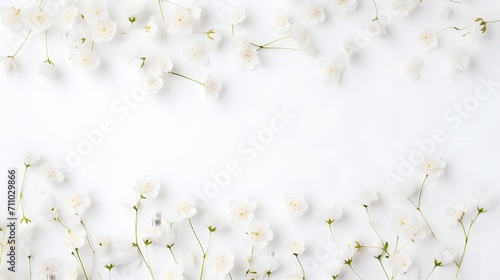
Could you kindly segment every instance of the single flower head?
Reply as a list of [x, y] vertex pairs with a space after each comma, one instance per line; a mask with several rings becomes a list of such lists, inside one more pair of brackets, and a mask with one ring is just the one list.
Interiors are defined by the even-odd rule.
[[195, 202], [187, 201], [183, 201], [179, 203], [178, 203], [176, 207], [175, 208], [175, 213], [172, 218], [171, 221], [175, 223], [177, 223], [183, 221], [183, 220], [192, 218], [196, 213], [197, 209], [194, 203]]
[[209, 74], [206, 79], [204, 85], [204, 89], [205, 95], [208, 99], [213, 98], [217, 98], [219, 95], [220, 90], [222, 89], [222, 85], [220, 81], [216, 80]]
[[75, 193], [68, 197], [67, 202], [68, 207], [77, 215], [79, 215], [83, 214], [84, 210], [89, 206], [91, 202], [89, 196], [85, 193]]
[[147, 199], [151, 199], [155, 198], [158, 194], [158, 191], [160, 187], [160, 182], [147, 176], [142, 178], [137, 179], [137, 182], [135, 188], [134, 186], [134, 191], [139, 194], [142, 198]]
[[367, 207], [373, 202], [374, 202], [378, 200], [378, 196], [377, 192], [373, 189], [363, 188], [359, 188], [356, 192], [352, 200], [353, 205], [359, 206], [357, 205], [359, 205]]
[[254, 214], [253, 212], [256, 208], [256, 203], [252, 201], [245, 197], [237, 199], [234, 199], [229, 202], [229, 211], [230, 217], [233, 223], [240, 225], [246, 225], [250, 220], [254, 218]]
[[213, 275], [214, 275], [216, 280], [221, 280], [225, 278], [229, 272], [233, 269], [234, 265], [234, 259], [235, 259], [234, 255], [230, 252], [220, 253], [221, 252], [211, 255], [208, 261], [209, 268]]
[[424, 173], [430, 177], [434, 177], [435, 178], [442, 176], [444, 173], [444, 169], [446, 165], [446, 164], [440, 157], [434, 156], [428, 158], [424, 160], [423, 167], [423, 169]]
[[65, 178], [65, 176], [61, 169], [60, 164], [56, 163], [44, 163], [41, 167], [43, 175], [46, 179], [55, 183], [62, 183]]
[[275, 31], [285, 32], [289, 30], [291, 26], [288, 17], [284, 11], [280, 9], [276, 9], [272, 17], [271, 22], [271, 29]]
[[419, 43], [423, 46], [427, 53], [428, 52], [429, 52], [434, 48], [438, 46], [438, 39], [436, 33], [431, 29], [426, 29], [419, 35], [418, 39]]
[[269, 223], [263, 220], [253, 219], [247, 227], [246, 231], [247, 241], [253, 246], [258, 249], [262, 249], [266, 247], [268, 242], [273, 239], [273, 232], [271, 231]]
[[289, 244], [289, 248], [293, 255], [300, 255], [304, 253], [305, 249], [305, 243], [301, 241], [294, 241]]
[[308, 203], [304, 200], [304, 196], [301, 194], [286, 194], [283, 200], [284, 206], [287, 212], [293, 217], [299, 217], [303, 215], [308, 209]]
[[36, 153], [27, 151], [29, 152], [26, 152], [23, 157], [23, 161], [26, 166], [31, 166], [36, 164], [40, 159], [40, 155]]

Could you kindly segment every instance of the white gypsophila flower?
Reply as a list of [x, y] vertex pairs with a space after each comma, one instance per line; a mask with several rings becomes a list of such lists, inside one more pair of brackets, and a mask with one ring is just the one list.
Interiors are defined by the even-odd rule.
[[67, 204], [68, 206], [75, 214], [80, 215], [84, 213], [85, 209], [89, 206], [91, 202], [89, 196], [85, 193], [73, 193], [67, 200]]
[[78, 280], [78, 272], [75, 266], [71, 266], [71, 267], [66, 269], [65, 274], [64, 272], [62, 280]]
[[326, 275], [322, 279], [329, 280], [337, 278], [341, 271], [342, 267], [342, 263], [339, 261], [335, 259], [334, 259], [327, 262], [325, 271]]
[[194, 202], [188, 201], [181, 201], [183, 202], [178, 203], [176, 207], [175, 206], [175, 211], [174, 215], [170, 220], [175, 223], [183, 221], [183, 220], [191, 218], [196, 214], [197, 210], [196, 206], [195, 206]]
[[217, 98], [222, 88], [222, 83], [219, 81], [214, 79], [211, 74], [208, 74], [208, 75], [203, 85], [204, 85], [204, 92], [207, 99], [213, 98]]
[[241, 23], [245, 20], [246, 16], [245, 8], [241, 7], [233, 7], [227, 9], [223, 16], [226, 22], [231, 25], [235, 25]]
[[260, 258], [258, 260], [257, 268], [256, 270], [264, 275], [269, 275], [273, 273], [279, 268], [279, 264], [275, 256], [275, 252], [271, 252]]
[[204, 13], [200, 6], [196, 3], [193, 3], [189, 9], [189, 10], [191, 14], [194, 19], [200, 19]]
[[95, 246], [96, 251], [103, 254], [104, 256], [108, 252], [111, 246], [111, 241], [107, 237], [101, 236], [96, 236], [94, 235], [92, 236], [93, 244], [96, 244], [96, 248]]
[[157, 243], [163, 246], [170, 246], [174, 244], [176, 237], [175, 233], [172, 228], [170, 223], [161, 212], [157, 212], [148, 220], [148, 224], [153, 227], [155, 233], [148, 237]]
[[49, 222], [58, 219], [59, 215], [58, 211], [54, 202], [51, 196], [47, 195], [45, 195], [40, 198], [38, 206], [38, 211], [39, 215]]
[[172, 35], [175, 34], [184, 35], [182, 36], [190, 35], [192, 32], [193, 21], [190, 11], [180, 8], [175, 10], [172, 16], [167, 23], [167, 33]]
[[164, 280], [185, 280], [184, 276], [183, 275], [183, 267], [180, 265], [172, 265], [174, 266], [169, 266], [166, 270], [161, 279]]
[[469, 209], [467, 203], [463, 202], [456, 202], [456, 203], [448, 207], [447, 206], [446, 213], [448, 222], [450, 226], [453, 226], [457, 224], [457, 222], [462, 222], [464, 216], [468, 213]]
[[395, 270], [397, 274], [405, 274], [409, 269], [412, 263], [411, 259], [408, 258], [399, 253], [394, 253], [396, 254], [392, 254], [390, 258], [390, 262], [394, 270]]
[[457, 254], [452, 252], [445, 247], [442, 247], [438, 255], [435, 259], [437, 262], [441, 263], [442, 266], [453, 263], [455, 260], [457, 256]]
[[398, 200], [405, 200], [410, 196], [417, 190], [417, 186], [405, 180], [401, 180], [401, 181], [394, 182], [393, 184], [389, 185], [389, 189], [392, 196], [394, 198]]
[[372, 242], [371, 245], [367, 246], [367, 250], [371, 256], [378, 257], [384, 254], [384, 250], [383, 249], [384, 245], [380, 240], [376, 240]]
[[31, 30], [32, 34], [33, 35], [47, 31], [52, 25], [52, 21], [49, 15], [44, 11], [37, 7], [33, 8], [26, 12], [24, 16], [24, 21], [28, 29]]
[[289, 244], [289, 249], [292, 253], [294, 255], [300, 255], [304, 253], [305, 249], [305, 243], [301, 241], [294, 241]]
[[485, 212], [494, 210], [497, 206], [498, 202], [498, 198], [497, 197], [485, 194], [481, 194], [476, 196], [475, 197], [474, 202], [474, 207], [478, 209], [478, 211]]
[[134, 18], [136, 19], [140, 17], [141, 17], [145, 7], [145, 0], [130, 0], [125, 3], [123, 9], [124, 7], [123, 15], [128, 19]]
[[320, 72], [325, 82], [334, 84], [338, 84], [340, 81], [344, 72], [345, 68], [344, 64], [335, 58], [332, 58], [321, 61], [319, 65]]
[[140, 227], [138, 231], [138, 234], [142, 240], [146, 242], [147, 241], [152, 242], [154, 238], [155, 239], [161, 236], [161, 234], [158, 228], [153, 225], [148, 223], [148, 224], [145, 225]]
[[137, 179], [136, 184], [133, 189], [133, 190], [141, 196], [141, 198], [146, 199], [153, 199], [157, 197], [160, 186], [160, 182], [148, 176], [145, 177]]
[[22, 26], [21, 15], [20, 10], [16, 9], [15, 7], [9, 6], [3, 6], [1, 7], [0, 8], [0, 16], [2, 24], [7, 28], [13, 30], [18, 29]]
[[347, 40], [343, 40], [340, 44], [340, 49], [343, 54], [348, 58], [350, 58], [353, 54], [357, 52], [357, 48], [355, 46], [352, 42], [352, 41]]
[[469, 68], [470, 61], [471, 59], [466, 50], [460, 49], [455, 49], [450, 53], [449, 58], [452, 65], [457, 69], [461, 71], [467, 71]]
[[337, 252], [338, 256], [338, 259], [345, 261], [351, 260], [353, 256], [355, 251], [355, 247], [353, 246], [356, 244], [350, 241], [346, 243], [344, 244], [346, 245], [342, 245]]
[[429, 236], [429, 232], [425, 223], [419, 221], [415, 219], [413, 219], [407, 224], [406, 229], [407, 235], [409, 236], [411, 240], [422, 239], [423, 239]]
[[11, 57], [3, 56], [1, 57], [0, 58], [0, 73], [4, 73], [8, 71], [12, 68], [15, 68], [14, 61]]
[[35, 165], [40, 159], [40, 155], [37, 153], [33, 153], [35, 152], [27, 151], [23, 156], [23, 161], [26, 166], [30, 166]]
[[81, 248], [85, 243], [85, 232], [73, 231], [72, 231], [68, 233], [63, 242], [64, 245], [67, 251], [70, 253], [74, 252], [77, 249]]
[[92, 0], [81, 0], [79, 9], [80, 13], [89, 25], [94, 25], [101, 21], [106, 19], [109, 15], [106, 5], [106, 1]]
[[371, 37], [377, 37], [381, 35], [386, 33], [385, 27], [384, 24], [379, 21], [371, 21], [367, 23], [366, 23], [363, 27], [366, 34]]
[[47, 78], [51, 78], [55, 76], [56, 76], [57, 73], [55, 65], [46, 61], [39, 64], [37, 72], [38, 75], [43, 76]]
[[100, 59], [96, 56], [94, 52], [88, 49], [80, 48], [79, 49], [75, 49], [71, 52], [70, 57], [73, 67], [85, 70], [96, 70], [100, 63]]
[[188, 59], [190, 68], [195, 69], [199, 69], [202, 67], [206, 67], [210, 65], [210, 61], [208, 57], [207, 56], [207, 50], [203, 47], [199, 45], [195, 45], [185, 49], [183, 53], [186, 57]]
[[242, 197], [244, 198], [234, 199], [229, 202], [229, 211], [230, 217], [232, 222], [239, 225], [243, 225], [247, 224], [250, 220], [254, 218], [254, 214], [253, 212], [256, 208], [256, 203], [250, 200], [246, 197]]
[[340, 9], [346, 11], [354, 11], [357, 7], [357, 0], [329, 0], [329, 3], [336, 9]]
[[60, 8], [59, 9], [54, 18], [54, 25], [58, 27], [60, 27], [64, 29], [69, 29], [72, 27], [79, 12], [77, 7], [73, 5], [69, 4], [67, 4]]
[[407, 78], [412, 81], [415, 81], [420, 79], [420, 74], [423, 63], [422, 59], [420, 57], [416, 57], [406, 62], [403, 66], [402, 71], [404, 75]]
[[243, 39], [238, 39], [236, 45], [236, 63], [238, 67], [242, 70], [252, 70], [256, 68], [260, 64], [260, 60], [257, 54], [257, 50], [247, 41]]
[[56, 163], [44, 163], [41, 167], [43, 176], [48, 180], [56, 183], [60, 183], [64, 181], [65, 177], [61, 169], [60, 164]]
[[274, 31], [284, 32], [289, 30], [291, 26], [289, 19], [285, 12], [281, 9], [276, 9], [272, 17], [271, 22], [271, 29]]
[[292, 37], [298, 44], [299, 48], [303, 50], [307, 50], [312, 48], [311, 39], [310, 33], [308, 29], [307, 29], [303, 26], [298, 25], [294, 25], [292, 28]]
[[290, 214], [293, 217], [299, 217], [303, 215], [308, 209], [308, 203], [304, 200], [304, 196], [301, 194], [285, 194], [283, 201], [285, 209], [289, 215]]
[[81, 48], [85, 42], [86, 40], [86, 32], [82, 25], [78, 24], [74, 24], [74, 26], [70, 29], [64, 30], [62, 34], [62, 38], [69, 48]]
[[107, 42], [113, 39], [116, 33], [117, 27], [117, 23], [112, 21], [108, 20], [101, 21], [92, 27], [92, 37], [94, 42]]
[[164, 57], [153, 59], [153, 60], [148, 70], [149, 73], [154, 76], [159, 76], [163, 74], [163, 73], [167, 73], [171, 71], [173, 68], [173, 64], [171, 60], [168, 56], [164, 56]]
[[148, 74], [147, 74], [143, 80], [142, 84], [145, 89], [149, 92], [153, 93], [157, 93], [163, 86], [163, 79], [160, 77], [155, 76]]
[[262, 249], [266, 247], [268, 242], [273, 239], [273, 232], [271, 231], [269, 223], [263, 220], [253, 219], [248, 225], [246, 231], [247, 242], [251, 245], [258, 249]]
[[43, 259], [38, 262], [38, 269], [39, 275], [41, 275], [43, 279], [55, 279], [57, 272], [58, 262], [54, 259], [49, 259], [47, 260]]
[[160, 21], [156, 15], [151, 15], [148, 21], [148, 22], [144, 28], [144, 30], [149, 36], [154, 38], [158, 36], [160, 33], [161, 29], [161, 25]]
[[353, 205], [358, 206], [363, 206], [367, 207], [368, 206], [373, 202], [377, 201], [378, 199], [378, 195], [375, 189], [361, 188], [359, 188], [355, 193], [353, 198], [352, 201]]
[[417, 1], [415, 0], [389, 0], [387, 3], [387, 8], [390, 13], [394, 15], [403, 17], [408, 15], [410, 11], [414, 9], [417, 5]]
[[234, 255], [230, 252], [225, 252], [223, 253], [216, 253], [210, 256], [208, 262], [208, 267], [212, 273], [215, 277], [216, 280], [221, 280], [233, 269], [234, 265], [234, 259], [235, 259]]
[[426, 52], [429, 52], [434, 48], [438, 46], [438, 39], [436, 33], [431, 29], [426, 29], [419, 35], [418, 39], [419, 43], [423, 46]]
[[423, 172], [430, 177], [432, 177], [436, 178], [442, 176], [444, 173], [444, 169], [446, 166], [446, 164], [440, 157], [436, 156], [432, 156], [425, 159], [422, 166], [423, 168]]
[[321, 214], [320, 216], [322, 220], [327, 222], [328, 223], [333, 223], [333, 222], [338, 220], [342, 217], [343, 213], [343, 211], [341, 207], [337, 205], [328, 205], [321, 208]]
[[396, 209], [394, 212], [394, 217], [392, 218], [392, 222], [393, 228], [396, 234], [401, 235], [405, 233], [408, 226], [414, 219], [414, 217], [413, 212], [403, 209]]
[[324, 11], [323, 7], [320, 3], [316, 2], [310, 5], [306, 10], [306, 20], [309, 24], [314, 25], [315, 25], [324, 21], [326, 17]]

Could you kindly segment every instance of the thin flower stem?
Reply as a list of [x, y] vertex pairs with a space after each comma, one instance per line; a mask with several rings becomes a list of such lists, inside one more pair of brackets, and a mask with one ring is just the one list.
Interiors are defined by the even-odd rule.
[[458, 263], [456, 263], [457, 267], [456, 275], [455, 276], [455, 280], [457, 279], [464, 259], [468, 244], [468, 243], [470, 236], [471, 229], [477, 218], [482, 212], [478, 210], [477, 214], [475, 216], [471, 221], [467, 231], [466, 230], [462, 220], [459, 221], [460, 224], [464, 234], [464, 246], [462, 252], [461, 257]]
[[303, 266], [299, 258], [298, 254], [294, 254], [294, 255], [296, 258], [301, 268], [302, 272], [302, 280], [305, 280], [306, 279], [305, 275], [305, 271]]
[[190, 11], [190, 9], [179, 4], [169, 0], [165, 0], [165, 1], [181, 8], [186, 10]]
[[56, 218], [55, 220], [59, 222], [68, 232], [69, 233], [71, 233], [71, 229], [68, 227], [63, 223], [62, 222], [60, 219], [61, 218]]
[[383, 240], [381, 236], [376, 229], [373, 224], [371, 220], [371, 218], [368, 207], [366, 204], [365, 207], [364, 205], [369, 221], [369, 223], [373, 230], [376, 234], [380, 240], [382, 244], [383, 247], [385, 243]]
[[91, 46], [91, 51], [94, 51], [95, 41], [92, 41]]
[[388, 280], [391, 280], [389, 277], [387, 272], [382, 262], [380, 257], [377, 257], [377, 259], [379, 262], [382, 268], [385, 275]]
[[138, 251], [148, 270], [150, 275], [153, 280], [155, 279], [154, 276], [152, 269], [145, 257], [142, 251], [138, 242], [138, 213], [140, 206], [141, 200], [144, 198], [141, 196], [136, 206], [132, 207], [135, 211], [135, 243], [133, 244], [136, 248], [137, 246]]
[[205, 265], [207, 254], [210, 247], [211, 241], [212, 231], [209, 232], [209, 233], [207, 249], [202, 258], [201, 270], [200, 273], [200, 280], [204, 279], [203, 278], [203, 276]]
[[348, 265], [356, 276], [361, 280], [362, 280], [364, 279], [360, 277], [360, 276], [355, 270], [352, 265], [352, 264], [349, 263]]
[[232, 25], [232, 37], [235, 37], [235, 25]]
[[90, 279], [92, 279], [94, 273], [95, 257], [96, 252], [92, 245], [89, 237], [89, 233], [87, 228], [83, 221], [81, 219], [80, 222], [84, 228], [86, 233], [86, 239], [89, 246], [92, 252], [92, 265], [91, 270]]
[[31, 260], [31, 256], [32, 255], [28, 256], [28, 260], [29, 272], [29, 279], [31, 280], [32, 278], [32, 267]]
[[254, 246], [252, 246], [251, 251], [250, 259], [248, 261], [251, 265], [252, 259], [253, 261], [254, 250]]
[[149, 249], [149, 244], [147, 243], [146, 242], [145, 247], [146, 257], [149, 263], [151, 263], [149, 254], [149, 250], [148, 247]]
[[194, 82], [202, 86], [204, 86], [204, 83], [196, 80], [192, 78], [186, 76], [175, 72], [169, 72], [169, 74], [170, 74], [181, 77]]
[[28, 39], [32, 31], [30, 30], [24, 40], [20, 46], [14, 54], [10, 56], [6, 56], [14, 60], [15, 58], [15, 57], [23, 47]]
[[45, 46], [46, 56], [47, 60], [43, 62], [50, 64], [48, 65], [54, 65], [54, 64], [51, 60], [49, 56], [48, 39], [48, 29], [45, 33]]
[[437, 266], [435, 264], [434, 267], [432, 269], [425, 278], [424, 280], [427, 280], [431, 275], [433, 273]]
[[374, 5], [376, 14], [374, 19], [371, 21], [375, 21], [379, 20], [378, 15], [378, 6], [375, 0], [372, 0], [372, 1]]
[[328, 223], [329, 229], [330, 234], [337, 248], [339, 248], [338, 244], [335, 238], [333, 233], [332, 226], [333, 223]]
[[178, 262], [172, 248], [173, 246], [173, 245], [171, 246], [166, 246], [169, 250], [174, 260], [175, 264], [178, 264]]
[[500, 18], [499, 20], [487, 21], [485, 21], [486, 24], [493, 23], [495, 23], [500, 22]]
[[286, 36], [279, 38], [271, 41], [261, 46], [264, 47], [265, 47], [273, 43], [286, 39], [293, 37], [291, 36]]
[[26, 217], [25, 213], [23, 197], [23, 191], [25, 183], [25, 181], [28, 169], [31, 166], [25, 164], [25, 168], [23, 177], [21, 185], [19, 200], [15, 213], [17, 213], [18, 210], [20, 206], [22, 211], [22, 216], [23, 216], [20, 222], [22, 223], [24, 222], [28, 223], [31, 221]]
[[417, 208], [420, 208], [422, 195], [423, 195], [423, 191], [425, 184], [426, 181], [429, 175], [427, 173], [426, 175], [421, 185], [421, 186], [418, 199]]
[[396, 239], [394, 251], [394, 255], [397, 251], [397, 250], [399, 243], [399, 237], [400, 239], [399, 234]]
[[120, 33], [123, 35], [127, 33], [132, 29], [135, 22], [133, 21], [129, 21], [130, 23], [130, 25], [128, 29]]
[[232, 280], [233, 279], [231, 273], [228, 273], [229, 278]]
[[203, 246], [193, 226], [192, 222], [190, 218], [188, 218], [188, 221], [197, 241], [202, 251], [202, 255], [205, 255], [205, 251]]
[[[262, 48], [263, 49], [268, 49], [273, 50], [271, 49], [280, 50], [289, 50], [298, 51], [302, 51], [302, 50], [294, 48], [284, 47], [266, 47]], [[258, 49], [258, 51], [261, 50], [261, 49]]]
[[161, 2], [161, 0], [158, 0], [158, 3], [161, 15], [164, 22], [166, 21], [165, 18], [162, 5]]
[[81, 258], [79, 252], [78, 248], [75, 248], [76, 255], [75, 256], [80, 264], [82, 271], [84, 274], [85, 279], [87, 280], [89, 279], [85, 268]]

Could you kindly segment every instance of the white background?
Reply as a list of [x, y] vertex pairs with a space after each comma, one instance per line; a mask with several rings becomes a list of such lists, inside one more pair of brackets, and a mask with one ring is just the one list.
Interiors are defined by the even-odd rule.
[[[95, 129], [103, 118], [111, 118], [115, 129], [76, 167], [66, 174], [66, 180], [59, 186], [44, 182], [37, 165], [31, 169], [26, 184], [27, 211], [37, 223], [37, 233], [31, 244], [34, 264], [41, 259], [55, 258], [68, 263], [74, 260], [61, 251], [64, 229], [55, 223], [48, 224], [36, 218], [36, 202], [41, 191], [50, 190], [64, 209], [64, 197], [77, 190], [88, 190], [93, 204], [83, 217], [92, 233], [129, 240], [133, 233], [133, 211], [123, 205], [131, 196], [136, 179], [148, 175], [158, 178], [162, 185], [158, 199], [145, 202], [141, 220], [158, 210], [171, 213], [176, 202], [189, 197], [194, 188], [201, 188], [211, 181], [210, 172], [222, 171], [229, 160], [239, 161], [242, 171], [193, 221], [206, 242], [203, 218], [209, 215], [226, 215], [227, 202], [232, 198], [247, 196], [258, 203], [256, 216], [269, 222], [276, 236], [267, 249], [276, 251], [281, 263], [278, 279], [283, 279], [287, 271], [295, 266], [295, 260], [287, 251], [287, 243], [297, 238], [306, 241], [305, 259], [312, 257], [318, 238], [326, 239], [328, 227], [317, 218], [319, 207], [325, 203], [339, 203], [345, 206], [345, 218], [334, 227], [339, 241], [360, 240], [371, 242], [376, 238], [366, 223], [362, 207], [354, 207], [349, 203], [353, 193], [360, 186], [377, 188], [381, 199], [371, 207], [374, 223], [388, 240], [394, 241], [390, 220], [396, 206], [389, 195], [384, 173], [397, 171], [400, 161], [417, 148], [414, 141], [428, 137], [435, 128], [443, 128], [448, 139], [436, 147], [436, 152], [447, 164], [445, 177], [429, 180], [424, 196], [423, 208], [440, 239], [449, 241], [450, 249], [459, 251], [463, 246], [459, 227], [448, 228], [444, 212], [448, 205], [478, 190], [500, 196], [498, 176], [500, 97], [496, 92], [487, 99], [456, 129], [442, 118], [444, 113], [473, 93], [481, 78], [492, 74], [493, 80], [500, 80], [498, 45], [500, 41], [500, 26], [489, 25], [487, 34], [470, 49], [471, 67], [467, 73], [451, 69], [448, 56], [454, 46], [470, 46], [470, 39], [452, 30], [440, 34], [438, 48], [427, 55], [420, 49], [416, 38], [423, 29], [465, 25], [468, 19], [479, 16], [493, 20], [500, 16], [496, 1], [469, 1], [463, 4], [424, 0], [410, 16], [393, 20], [387, 28], [387, 34], [375, 39], [348, 63], [340, 85], [324, 84], [318, 70], [319, 61], [338, 52], [340, 40], [356, 35], [356, 29], [372, 18], [372, 5], [364, 0], [353, 14], [327, 11], [327, 22], [312, 28], [313, 41], [319, 52], [317, 56], [309, 56], [301, 52], [266, 50], [259, 53], [262, 62], [255, 71], [240, 72], [233, 63], [230, 27], [224, 24], [209, 1], [202, 4], [207, 16], [202, 29], [217, 28], [224, 30], [224, 38], [218, 50], [210, 53], [211, 66], [204, 70], [189, 70], [182, 52], [193, 38], [165, 37], [155, 40], [142, 38], [138, 30], [116, 37], [112, 43], [98, 44], [97, 51], [102, 63], [97, 71], [86, 72], [70, 67], [69, 52], [55, 32], [51, 36], [51, 53], [60, 75], [50, 79], [37, 75], [38, 63], [44, 60], [44, 41], [42, 35], [31, 39], [16, 59], [17, 69], [1, 76], [0, 128], [0, 171], [15, 166], [21, 171], [23, 153], [28, 150], [41, 153], [43, 162], [65, 162], [68, 147], [74, 148], [83, 138], [82, 130]], [[219, 99], [206, 101], [199, 86], [174, 76], [166, 77], [164, 87], [158, 94], [149, 96], [124, 118], [112, 110], [112, 104], [141, 81], [138, 73], [123, 58], [113, 55], [120, 43], [142, 39], [152, 52], [166, 52], [172, 58], [175, 70], [202, 80], [209, 71], [223, 83], [223, 90]], [[473, 231], [463, 270], [464, 279], [495, 279], [497, 275], [499, 215], [496, 211], [480, 217]], [[248, 19], [235, 31], [253, 42], [264, 43], [280, 36], [269, 31], [268, 21], [275, 7], [281, 7], [293, 14], [292, 19], [298, 21], [302, 4], [297, 1], [244, 1]], [[239, 145], [268, 126], [274, 111], [284, 108], [295, 117], [250, 163], [238, 150]], [[214, 236], [213, 248], [233, 250], [237, 258], [233, 276], [241, 280], [248, 247], [242, 245], [243, 233], [236, 228], [229, 227]], [[298, 219], [287, 218], [281, 209], [282, 197], [285, 193], [303, 193], [310, 206], [310, 212]], [[432, 239], [411, 245], [410, 251], [423, 276], [431, 269], [437, 246]], [[398, 72], [404, 62], [420, 54], [424, 62], [419, 82], [408, 81]], [[364, 279], [384, 279], [377, 262], [364, 253], [354, 264], [361, 275], [373, 275]], [[186, 223], [178, 226], [183, 233], [178, 246], [193, 252], [198, 263], [200, 255]], [[165, 249], [153, 249], [153, 267], [160, 274], [163, 264], [172, 262]], [[7, 39], [9, 32], [3, 28], [0, 32], [0, 55], [10, 54], [16, 47]], [[454, 268], [437, 269], [431, 279], [452, 279]], [[119, 30], [126, 30], [127, 20], [120, 17], [112, 3], [108, 3], [113, 19], [119, 23]], [[130, 279], [147, 279], [147, 269], [133, 269]], [[444, 20], [439, 17], [443, 7], [452, 7], [450, 19]], [[310, 276], [318, 275], [326, 264], [322, 262]], [[410, 178], [417, 185], [424, 175], [416, 174]], [[354, 279], [345, 266], [345, 279]], [[5, 202], [5, 191], [0, 197]]]

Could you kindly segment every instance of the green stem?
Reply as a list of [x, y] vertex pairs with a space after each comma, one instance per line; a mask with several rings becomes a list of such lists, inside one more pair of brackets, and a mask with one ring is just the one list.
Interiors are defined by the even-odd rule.
[[54, 219], [59, 222], [68, 232], [69, 233], [71, 233], [71, 229], [61, 222], [63, 221], [59, 220], [61, 219], [59, 218]]
[[386, 270], [382, 262], [380, 257], [377, 257], [377, 261], [378, 260], [380, 264], [387, 279], [390, 280], [390, 279]]
[[80, 222], [84, 228], [86, 233], [86, 239], [89, 246], [92, 252], [92, 265], [91, 270], [90, 279], [92, 279], [94, 273], [95, 257], [96, 252], [92, 245], [89, 237], [89, 233], [87, 228], [83, 221], [81, 219]]
[[254, 252], [255, 247], [253, 246], [252, 245], [250, 259], [247, 261], [251, 264], [252, 263]]
[[31, 256], [32, 255], [28, 256], [28, 260], [29, 272], [29, 279], [32, 280], [32, 267], [31, 260]]
[[211, 230], [209, 233], [207, 249], [205, 253], [202, 258], [202, 261], [200, 275], [200, 280], [204, 279], [203, 278], [204, 269], [207, 255], [208, 251], [210, 247], [212, 232]]
[[132, 29], [135, 22], [136, 21], [130, 21], [129, 20], [130, 24], [129, 28], [121, 33], [123, 35], [127, 33]]
[[232, 37], [235, 37], [235, 25], [232, 25]]
[[21, 185], [19, 200], [15, 213], [16, 211], [16, 214], [20, 206], [22, 211], [22, 216], [23, 216], [20, 222], [22, 223], [24, 222], [28, 223], [31, 221], [26, 217], [25, 213], [23, 197], [23, 192], [28, 169], [31, 166], [25, 164], [25, 168], [23, 177]]
[[339, 248], [338, 244], [335, 238], [333, 232], [332, 227], [333, 221], [332, 223], [328, 223], [329, 229], [330, 234], [337, 248]]
[[50, 65], [54, 65], [54, 64], [50, 59], [49, 55], [48, 40], [48, 29], [45, 33], [45, 48], [47, 61], [46, 59], [44, 62], [49, 64]]
[[367, 205], [364, 205], [369, 221], [369, 223], [373, 230], [376, 234], [380, 240], [382, 244], [383, 247], [385, 243], [383, 240], [381, 236], [376, 229], [373, 224], [371, 220], [371, 219], [368, 207]]
[[437, 266], [435, 264], [434, 267], [432, 269], [425, 278], [424, 280], [427, 280], [431, 275], [434, 271]]
[[306, 279], [305, 275], [305, 271], [303, 266], [298, 256], [298, 254], [294, 254], [294, 255], [296, 258], [301, 268], [302, 272], [302, 280], [305, 280]]
[[363, 280], [357, 272], [356, 272], [351, 263], [348, 264], [348, 265], [356, 276], [361, 280]]
[[24, 40], [20, 46], [14, 54], [10, 56], [6, 56], [14, 60], [16, 55], [17, 55], [22, 48], [25, 44], [29, 37], [32, 31], [30, 30]]
[[76, 257], [80, 264], [82, 271], [84, 274], [85, 279], [87, 280], [89, 279], [85, 268], [81, 258], [79, 252], [78, 248], [75, 248], [76, 256]]
[[286, 39], [293, 37], [291, 36], [286, 36], [279, 38], [271, 41], [261, 46], [264, 47], [265, 47], [273, 43]]
[[459, 222], [460, 224], [464, 234], [464, 246], [462, 252], [461, 257], [458, 263], [457, 264], [457, 269], [455, 277], [455, 280], [457, 279], [464, 259], [470, 236], [471, 229], [477, 218], [482, 212], [480, 211], [479, 210], [475, 217], [471, 220], [468, 230], [466, 231], [465, 227], [461, 219]]
[[137, 246], [138, 251], [148, 270], [150, 275], [153, 280], [155, 279], [154, 276], [152, 269], [145, 257], [142, 251], [138, 242], [138, 211], [140, 207], [141, 200], [144, 198], [141, 196], [136, 206], [132, 207], [135, 211], [135, 243], [133, 244], [136, 248]]
[[499, 20], [487, 21], [485, 21], [486, 24], [493, 23], [495, 23], [500, 22], [500, 18]]
[[192, 78], [186, 76], [175, 72], [169, 72], [169, 74], [170, 74], [181, 77], [194, 82], [200, 85], [204, 86], [204, 83], [196, 80]]
[[190, 11], [190, 9], [179, 4], [169, 0], [165, 0], [165, 1], [181, 8], [186, 10]]
[[232, 280], [233, 279], [231, 275], [231, 273], [228, 273], [229, 278]]
[[373, 4], [374, 4], [376, 13], [375, 18], [371, 21], [375, 21], [379, 20], [378, 15], [378, 8], [377, 4], [375, 0], [372, 0]]
[[[201, 270], [200, 275], [200, 280], [203, 278], [204, 263], [206, 258], [206, 252], [195, 230], [191, 220], [192, 219], [188, 218], [188, 221], [194, 235], [202, 251], [202, 255], [203, 257]], [[210, 241], [211, 232], [210, 231], [209, 240]]]
[[420, 208], [422, 195], [423, 194], [423, 190], [425, 185], [425, 183], [429, 175], [427, 173], [421, 185], [421, 186], [419, 194], [417, 208]]
[[162, 5], [161, 2], [161, 0], [158, 0], [158, 3], [161, 15], [164, 22], [165, 22], [165, 18]]
[[178, 262], [176, 258], [172, 248], [173, 246], [172, 244], [171, 246], [169, 245], [165, 246], [168, 248], [174, 260], [175, 264], [178, 264]]

